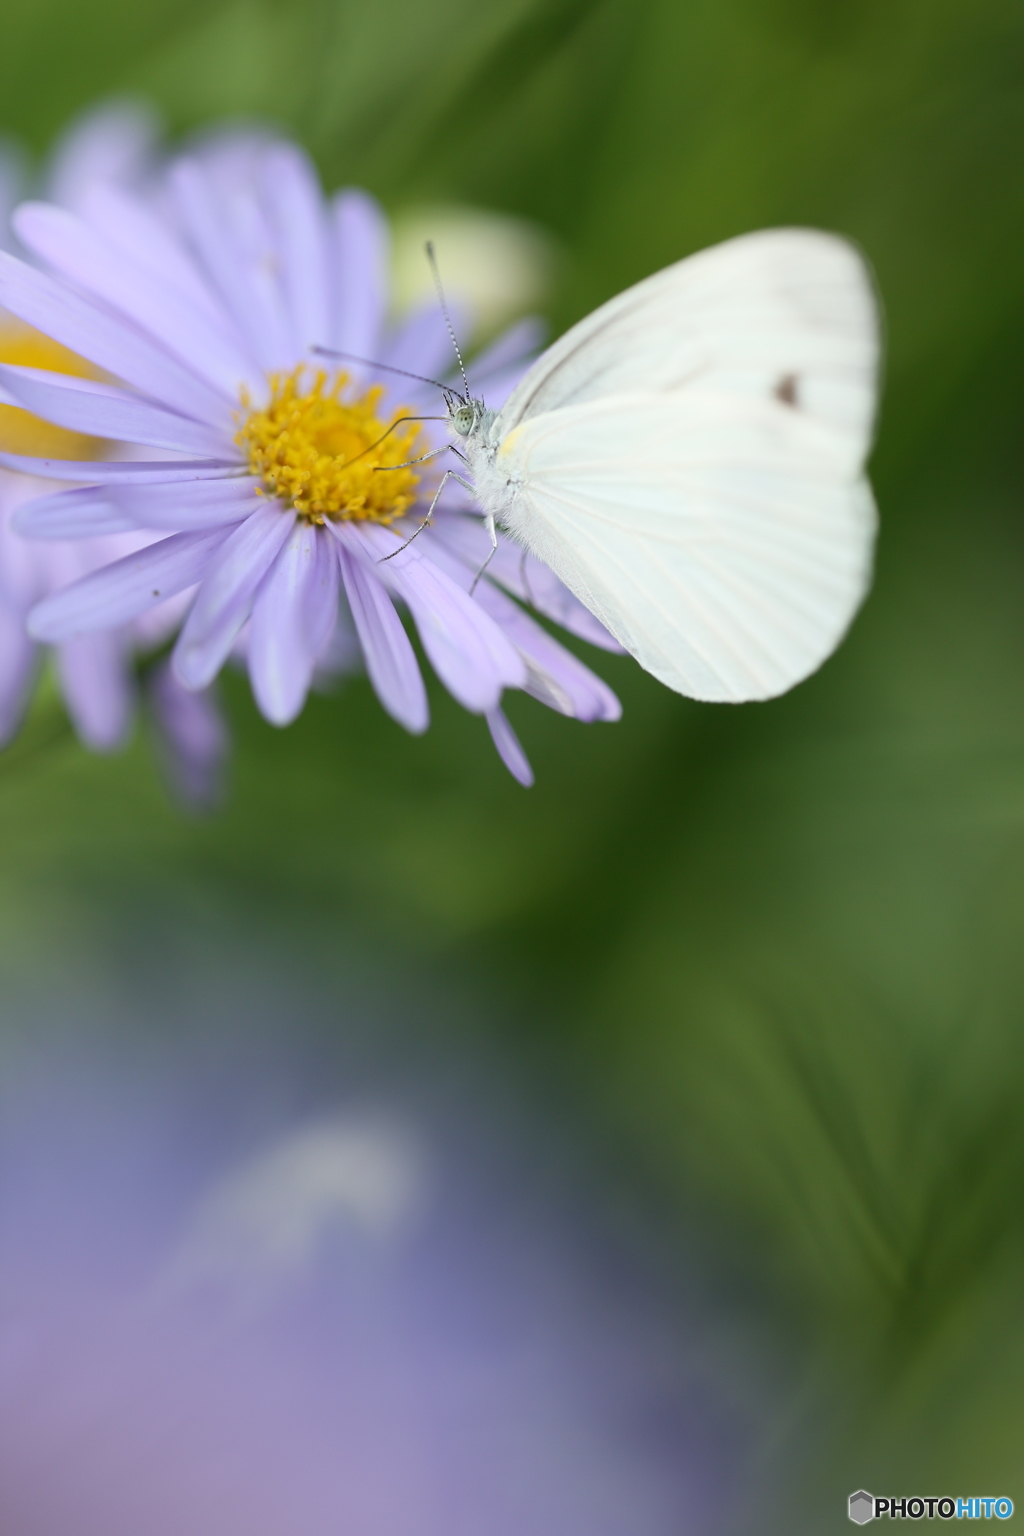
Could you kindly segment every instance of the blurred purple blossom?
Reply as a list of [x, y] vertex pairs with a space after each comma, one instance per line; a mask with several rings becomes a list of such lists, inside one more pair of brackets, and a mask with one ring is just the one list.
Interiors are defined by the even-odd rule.
[[[83, 540], [55, 537], [29, 544], [13, 531], [12, 520], [24, 502], [45, 503], [65, 488], [62, 482], [0, 468], [0, 745], [6, 744], [18, 729], [39, 669], [41, 647], [28, 636], [24, 622], [31, 607], [65, 585], [153, 542], [152, 532], [113, 532]], [[99, 632], [70, 637], [53, 647], [57, 682], [76, 732], [90, 749], [107, 752], [122, 745], [130, 730], [135, 701], [133, 655], [166, 641], [180, 622], [180, 603], [170, 603], [127, 624]], [[86, 207], [99, 188], [142, 189], [157, 175], [157, 128], [153, 116], [139, 104], [112, 101], [82, 115], [58, 141], [42, 177], [42, 191], [72, 213]], [[153, 691], [154, 714], [167, 771], [183, 798], [199, 805], [210, 801], [222, 767], [223, 745], [216, 764], [211, 757], [209, 732], [200, 757], [189, 757], [193, 739], [181, 731], [182, 711], [166, 687]], [[0, 145], [0, 244], [24, 254], [11, 225], [13, 209], [27, 181], [24, 160], [14, 145]], [[13, 315], [0, 313], [0, 359], [11, 346], [32, 348], [31, 336]], [[197, 701], [193, 713], [209, 717], [216, 706]], [[0, 391], [0, 403], [17, 404], [10, 395]], [[165, 721], [160, 711], [173, 709]]]
[[734, 1498], [744, 1439], [735, 1410], [656, 1289], [589, 1233], [584, 1208], [552, 1193], [559, 1183], [528, 1127], [483, 1130], [479, 1083], [470, 1100], [409, 1108], [407, 1093], [284, 1118], [254, 1134], [252, 1068], [236, 1069], [234, 1089], [213, 1093], [193, 1068], [154, 1079], [104, 1070], [94, 1055], [86, 1070], [8, 1071], [0, 1109], [0, 1495], [6, 1536], [338, 1536], [697, 1536], [722, 1529]]

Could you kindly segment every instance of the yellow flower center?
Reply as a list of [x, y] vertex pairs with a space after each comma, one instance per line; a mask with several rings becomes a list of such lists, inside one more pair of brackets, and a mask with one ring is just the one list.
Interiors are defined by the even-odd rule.
[[[105, 456], [108, 446], [105, 440], [56, 426], [19, 407], [0, 405], [0, 450], [34, 457], [79, 460], [99, 459]], [[79, 378], [102, 379], [105, 375], [81, 357], [12, 316], [4, 315], [0, 320], [0, 362], [42, 369]]]
[[244, 390], [241, 401], [247, 414], [235, 441], [248, 452], [250, 471], [260, 477], [264, 491], [291, 504], [307, 521], [322, 525], [325, 519], [389, 522], [402, 516], [415, 500], [420, 475], [410, 467], [395, 468], [422, 452], [419, 427], [412, 423], [394, 426], [407, 413], [401, 409], [389, 416], [377, 415], [382, 386], [345, 396], [350, 377], [342, 371], [332, 377], [318, 371], [307, 388], [303, 365], [289, 373], [271, 375], [271, 400], [265, 408], [253, 409]]

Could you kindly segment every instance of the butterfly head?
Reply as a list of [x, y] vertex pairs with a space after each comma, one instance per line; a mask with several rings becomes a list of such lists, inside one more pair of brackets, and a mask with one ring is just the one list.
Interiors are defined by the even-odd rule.
[[472, 438], [482, 427], [486, 427], [496, 414], [486, 408], [482, 399], [473, 398], [472, 396], [453, 395], [448, 397], [448, 422], [453, 431], [462, 438]]

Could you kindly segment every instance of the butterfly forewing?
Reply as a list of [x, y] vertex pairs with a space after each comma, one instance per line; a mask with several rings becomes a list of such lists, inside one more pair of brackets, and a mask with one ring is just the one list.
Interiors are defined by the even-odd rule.
[[508, 528], [549, 565], [649, 671], [677, 690], [700, 699], [737, 701], [779, 694], [815, 669], [840, 640], [868, 585], [875, 517], [863, 470], [874, 412], [878, 350], [877, 312], [869, 276], [859, 254], [843, 240], [813, 231], [778, 230], [743, 237], [679, 263], [622, 294], [571, 330], [536, 362], [507, 401], [492, 429], [497, 464], [512, 493], [501, 514]]
[[632, 389], [668, 391], [707, 387], [754, 394], [774, 393], [788, 403], [851, 428], [865, 452], [873, 416], [878, 355], [877, 307], [863, 259], [845, 240], [816, 231], [782, 229], [748, 234], [681, 261], [625, 291], [575, 326], [543, 354], [509, 397], [500, 415], [499, 430], [505, 433], [530, 415]]

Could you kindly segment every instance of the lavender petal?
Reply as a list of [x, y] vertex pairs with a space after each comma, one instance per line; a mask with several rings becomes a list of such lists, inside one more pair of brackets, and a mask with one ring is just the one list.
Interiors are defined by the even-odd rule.
[[197, 691], [185, 689], [177, 679], [169, 662], [163, 661], [154, 669], [148, 681], [147, 692], [152, 714], [158, 751], [171, 791], [189, 810], [202, 811], [215, 807], [222, 799], [224, 772], [230, 744], [227, 728], [212, 689]]
[[231, 456], [233, 445], [230, 436], [198, 421], [162, 409], [112, 385], [58, 374], [48, 370], [0, 364], [0, 380], [22, 407], [61, 426], [100, 437], [204, 456]]
[[580, 638], [612, 654], [625, 654], [624, 649], [590, 610], [575, 596], [543, 561], [528, 553], [524, 560], [520, 551], [513, 576], [509, 568], [511, 561], [505, 563], [495, 578], [511, 590], [522, 589], [523, 596], [537, 611]]
[[166, 461], [79, 461], [30, 457], [0, 451], [0, 466], [45, 479], [112, 484], [158, 484], [166, 482], [188, 483], [194, 481], [240, 478], [240, 464], [236, 461], [206, 460], [177, 463]]
[[315, 661], [319, 661], [329, 648], [339, 620], [340, 588], [340, 570], [339, 551], [325, 529], [318, 529], [315, 545], [316, 572], [307, 596], [304, 618], [307, 646]]
[[[401, 321], [386, 344], [380, 361], [431, 378], [443, 378], [451, 371], [456, 360], [453, 345], [444, 316], [434, 300], [419, 307]], [[449, 312], [456, 336], [465, 338], [470, 332], [468, 313], [463, 305], [449, 304]]]
[[111, 184], [89, 186], [83, 198], [83, 215], [93, 228], [102, 230], [122, 254], [187, 300], [211, 325], [225, 330], [240, 348], [240, 339], [228, 324], [222, 308], [215, 299], [198, 266], [167, 223], [140, 202]]
[[[322, 692], [331, 691], [337, 679], [364, 670], [363, 655], [348, 599], [340, 591], [334, 627], [327, 645], [319, 655], [315, 669], [312, 687]], [[340, 578], [340, 550], [336, 556]]]
[[316, 345], [329, 345], [331, 338], [331, 309], [328, 268], [328, 232], [322, 196], [316, 174], [307, 156], [293, 144], [278, 144], [269, 149], [262, 158], [261, 185], [281, 256], [284, 296], [291, 313], [292, 325], [304, 353]]
[[502, 760], [514, 778], [523, 786], [529, 788], [534, 782], [533, 772], [525, 753], [512, 727], [501, 709], [496, 708], [487, 712], [485, 717], [495, 746]]
[[146, 105], [133, 100], [112, 100], [88, 108], [72, 120], [51, 151], [45, 184], [48, 200], [70, 208], [77, 208], [80, 200], [89, 188], [99, 183], [130, 185], [141, 183], [155, 158], [161, 125], [156, 113]]
[[115, 504], [106, 487], [88, 486], [35, 498], [20, 504], [11, 516], [11, 528], [24, 537], [42, 540], [60, 540], [94, 537], [128, 531], [137, 526], [132, 518]]
[[372, 360], [380, 360], [380, 339], [388, 304], [387, 275], [389, 264], [389, 237], [387, 223], [379, 206], [369, 195], [351, 188], [336, 195], [331, 204], [334, 288], [332, 346]]
[[[426, 693], [413, 648], [384, 586], [360, 559], [341, 546], [339, 556], [342, 579], [363, 653], [369, 678], [384, 709], [411, 733], [420, 734], [428, 727], [429, 715]], [[332, 523], [327, 525], [337, 538], [338, 525]]]
[[122, 745], [130, 727], [132, 711], [132, 691], [125, 660], [123, 639], [117, 633], [78, 634], [57, 647], [57, 668], [65, 703], [79, 737], [88, 746], [96, 751], [112, 751]]
[[248, 250], [238, 225], [252, 224], [256, 215], [253, 192], [239, 185], [229, 205], [217, 200], [206, 168], [196, 159], [182, 159], [171, 169], [170, 182], [180, 217], [215, 286], [219, 296], [261, 368], [271, 371], [295, 364], [294, 343], [281, 302], [274, 302], [276, 251], [258, 249], [250, 226]]
[[311, 682], [318, 654], [323, 650], [337, 614], [338, 584], [338, 558], [332, 541], [328, 547], [326, 535], [304, 521], [294, 527], [282, 551], [260, 587], [253, 606], [247, 649], [250, 678], [257, 704], [268, 721], [281, 727], [290, 723], [301, 711]]
[[[587, 641], [615, 654], [623, 654], [622, 648], [590, 611], [569, 591], [550, 568], [507, 536], [499, 535], [499, 545], [487, 567], [488, 578], [498, 583], [537, 611]], [[480, 517], [450, 510], [437, 516], [433, 537], [458, 556], [470, 581], [490, 552], [490, 543]]]
[[378, 526], [359, 529], [350, 524], [341, 526], [340, 535], [356, 553], [381, 562], [383, 556], [395, 555], [377, 567], [383, 581], [409, 605], [425, 650], [440, 679], [465, 708], [482, 713], [496, 706], [504, 687], [524, 687], [527, 673], [521, 657], [489, 616], [443, 571], [411, 545], [399, 554], [401, 539], [390, 530]]
[[258, 493], [256, 481], [247, 475], [230, 479], [211, 479], [193, 482], [176, 482], [140, 486], [133, 484], [103, 488], [109, 500], [129, 519], [131, 527], [175, 531], [208, 528], [241, 522], [267, 502]]
[[14, 735], [22, 718], [36, 669], [37, 648], [25, 631], [23, 615], [4, 601], [0, 606], [0, 746], [5, 746]]
[[486, 349], [475, 357], [468, 368], [469, 377], [475, 391], [486, 389], [490, 380], [496, 375], [501, 374], [518, 365], [521, 371], [543, 344], [548, 328], [538, 317], [527, 317], [511, 325]]
[[227, 537], [224, 529], [176, 534], [131, 554], [84, 577], [38, 603], [29, 613], [28, 632], [33, 638], [58, 644], [77, 635], [122, 625], [200, 580], [212, 556]]
[[470, 368], [470, 378], [472, 393], [483, 399], [488, 408], [498, 411], [502, 408], [513, 390], [523, 376], [524, 368], [520, 362], [489, 374], [484, 378], [476, 378], [472, 364]]
[[[200, 689], [209, 685], [227, 658], [238, 633], [250, 613], [256, 589], [278, 555], [295, 521], [295, 512], [276, 501], [273, 505], [263, 504], [225, 538], [219, 530], [215, 537], [224, 540], [206, 571], [173, 653], [173, 664], [179, 680], [186, 688]], [[179, 535], [175, 537], [205, 537], [201, 535]]]
[[215, 422], [223, 420], [226, 406], [223, 396], [170, 356], [159, 344], [150, 340], [129, 322], [103, 310], [89, 300], [9, 254], [0, 252], [0, 303], [24, 321], [166, 406], [197, 418]]
[[[523, 657], [529, 673], [524, 691], [558, 712], [588, 722], [597, 720], [614, 721], [621, 717], [621, 705], [612, 690], [588, 668], [554, 639], [506, 594], [485, 577], [476, 587], [475, 599], [495, 620]], [[461, 585], [467, 584], [480, 566], [466, 564], [440, 539], [431, 544], [432, 557]]]
[[0, 139], [0, 248], [11, 249], [13, 242], [13, 234], [9, 225], [13, 211], [24, 194], [23, 190], [28, 179], [27, 157], [22, 146], [5, 134]]
[[[221, 393], [229, 409], [237, 404], [239, 383], [253, 371], [246, 355], [225, 332], [223, 324], [139, 261], [135, 253], [123, 254], [102, 227], [96, 228], [67, 210], [41, 203], [26, 203], [16, 212], [15, 229], [23, 244], [47, 265], [74, 285], [125, 314], [162, 343], [183, 364]], [[231, 419], [221, 410], [225, 424]]]
[[269, 222], [267, 210], [259, 194], [257, 178], [253, 177], [247, 184], [236, 186], [225, 204], [224, 213], [238, 256], [238, 287], [245, 293], [247, 306], [266, 344], [268, 358], [276, 359], [270, 366], [278, 368], [291, 368], [302, 355], [302, 340], [295, 328], [282, 283], [283, 258], [276, 232]]
[[524, 691], [558, 712], [588, 723], [598, 721], [614, 722], [621, 717], [621, 703], [608, 685], [555, 640], [504, 593], [489, 582], [483, 581], [477, 586], [476, 599], [501, 627], [525, 661], [528, 675]]

